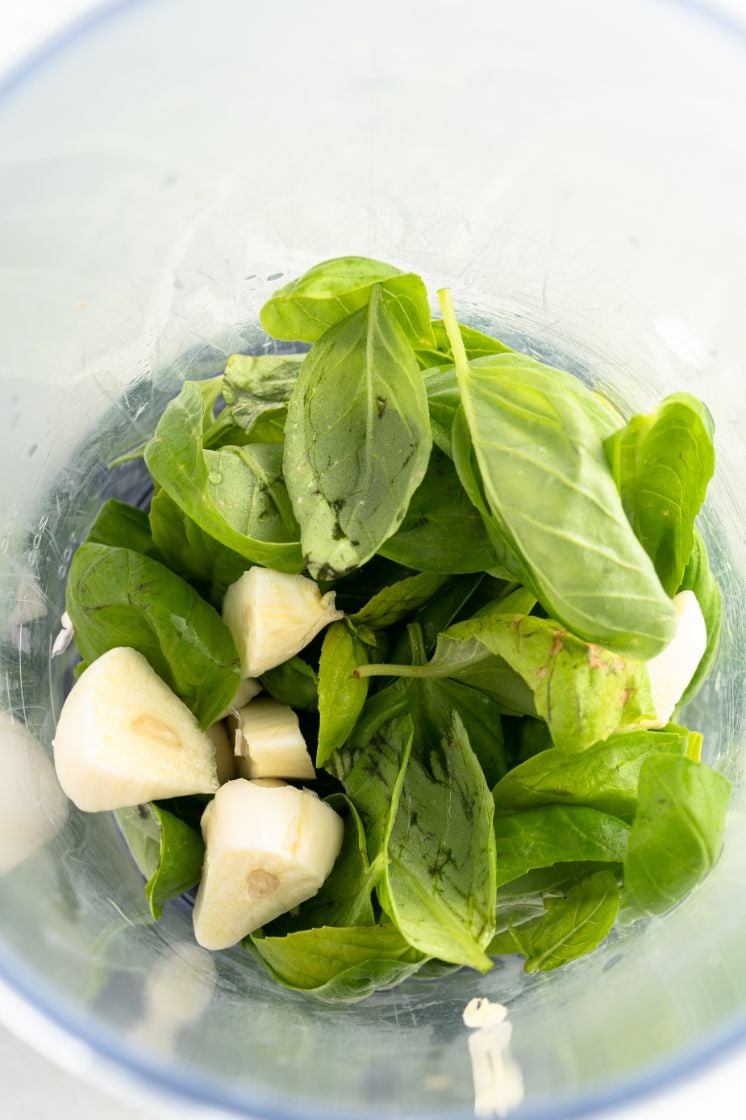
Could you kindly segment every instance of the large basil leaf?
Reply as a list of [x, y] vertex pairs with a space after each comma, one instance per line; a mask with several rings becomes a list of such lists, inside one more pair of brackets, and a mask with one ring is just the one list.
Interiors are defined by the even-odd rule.
[[66, 589], [66, 606], [75, 630], [75, 641], [87, 665], [113, 647], [130, 647], [141, 653], [163, 680], [188, 706], [204, 729], [215, 721], [232, 700], [241, 677], [238, 658], [231, 634], [216, 611], [187, 583], [158, 562], [130, 550], [86, 543], [77, 550], [72, 562]]
[[103, 503], [86, 537], [86, 543], [91, 543], [126, 548], [158, 560], [162, 558], [151, 534], [147, 512], [113, 498]]
[[220, 606], [227, 588], [243, 574], [249, 565], [246, 559], [208, 534], [181, 509], [165, 490], [161, 489], [152, 498], [149, 521], [152, 537], [165, 563], [174, 571], [196, 585], [214, 605]]
[[688, 894], [708, 873], [719, 857], [728, 805], [732, 788], [727, 779], [705, 765], [686, 758], [664, 754], [650, 757], [641, 768], [639, 787], [639, 807], [632, 826], [624, 868], [623, 914], [627, 918], [664, 913]]
[[[490, 512], [485, 522], [498, 559], [519, 581], [533, 590], [546, 611], [579, 637], [635, 658], [649, 658], [663, 650], [675, 633], [675, 612], [658, 579], [652, 563], [632, 531], [605, 458], [602, 439], [586, 408], [577, 401], [582, 394], [601, 407], [573, 376], [546, 366], [525, 355], [501, 354], [469, 362], [457, 345], [455, 325], [452, 333], [463, 414], [470, 436], [483, 496]], [[444, 318], [449, 314], [448, 300], [444, 301]], [[469, 493], [471, 480], [462, 478]]]
[[576, 861], [596, 861], [606, 863], [620, 863], [624, 859], [630, 829], [624, 822], [613, 816], [585, 806], [544, 805], [509, 814], [495, 816], [494, 824], [496, 839], [497, 887], [516, 879], [535, 869]]
[[322, 262], [279, 289], [261, 309], [260, 318], [263, 327], [273, 337], [280, 340], [314, 342], [320, 339], [329, 328], [368, 305], [374, 286], [381, 285], [390, 294], [394, 313], [411, 345], [431, 347], [434, 343], [427, 292], [422, 280], [413, 273], [403, 273], [396, 267], [368, 258], [348, 256]]
[[670, 725], [666, 729], [655, 731], [640, 730], [615, 735], [577, 754], [571, 754], [552, 748], [535, 755], [508, 772], [493, 790], [496, 812], [503, 813], [548, 803], [587, 806], [631, 822], [635, 814], [640, 771], [647, 758], [659, 753], [687, 755], [690, 734], [686, 728]]
[[262, 444], [223, 448], [213, 451], [203, 449], [203, 408], [202, 397], [195, 383], [186, 382], [177, 397], [169, 403], [145, 452], [145, 461], [154, 479], [182, 511], [209, 536], [247, 560], [282, 571], [299, 572], [303, 567], [298, 527], [294, 520], [282, 474], [282, 448], [276, 445]]
[[715, 460], [712, 417], [704, 404], [687, 393], [668, 396], [652, 414], [632, 416], [624, 428], [605, 439], [604, 448], [628, 518], [639, 540], [652, 560], [663, 588], [672, 597], [679, 588], [694, 545], [694, 520], [704, 500], [708, 484], [714, 472]]
[[286, 414], [286, 406], [306, 354], [279, 355], [269, 354], [256, 356], [236, 354], [228, 359], [224, 376], [223, 395], [234, 422], [251, 434], [261, 420], [266, 432], [267, 422], [272, 418], [276, 423], [281, 443]]
[[145, 892], [153, 917], [159, 919], [168, 900], [179, 896], [196, 885], [201, 877], [205, 846], [200, 833], [156, 803], [117, 810], [116, 817], [132, 855], [140, 870], [147, 880]]
[[[486, 691], [503, 703], [510, 714], [538, 714], [548, 723], [555, 746], [564, 751], [580, 751], [625, 727], [654, 716], [647, 669], [643, 663], [626, 660], [595, 645], [589, 645], [565, 631], [555, 621], [511, 612], [511, 599], [488, 606], [473, 619], [454, 624], [438, 638], [435, 654], [426, 666], [368, 665], [359, 669], [362, 676], [389, 675], [408, 677], [454, 677]], [[533, 711], [516, 682], [516, 678], [527, 686], [533, 698]]]
[[319, 665], [319, 728], [316, 761], [317, 768], [323, 766], [337, 749], [343, 745], [353, 730], [365, 702], [368, 689], [368, 681], [354, 675], [355, 669], [367, 660], [366, 648], [344, 622], [335, 622], [325, 631]]
[[251, 938], [253, 950], [274, 978], [286, 988], [299, 991], [329, 1003], [354, 1003], [366, 998], [374, 992], [396, 986], [419, 969], [423, 957], [412, 950], [400, 933], [391, 925], [359, 927], [323, 927], [294, 932], [282, 937], [270, 937], [257, 933]]
[[693, 590], [705, 619], [707, 635], [707, 645], [703, 656], [692, 679], [680, 700], [679, 707], [683, 707], [694, 697], [711, 670], [718, 652], [723, 610], [722, 593], [710, 567], [707, 549], [699, 531], [695, 527], [693, 549], [678, 590]]
[[319, 707], [319, 682], [317, 674], [313, 667], [296, 655], [288, 661], [273, 669], [266, 672], [259, 678], [262, 685], [271, 697], [298, 710], [310, 712], [316, 712]]
[[377, 592], [360, 609], [350, 616], [351, 620], [355, 625], [362, 624], [375, 628], [381, 628], [391, 626], [404, 620], [428, 603], [448, 581], [447, 575], [431, 572], [421, 572], [388, 585]]
[[[510, 933], [517, 949], [526, 956], [525, 970], [528, 973], [553, 970], [592, 951], [608, 936], [618, 913], [620, 894], [615, 875], [608, 871], [600, 871], [571, 887], [564, 898], [545, 898], [545, 913], [532, 921], [513, 928]], [[506, 947], [501, 951], [512, 951]]]
[[372, 286], [368, 305], [330, 329], [305, 359], [288, 406], [284, 466], [288, 488], [300, 526], [305, 563], [314, 577], [334, 578], [369, 560], [403, 520], [411, 497], [424, 476], [431, 449], [430, 429], [424, 387], [412, 348], [391, 311], [388, 295], [377, 285]]
[[456, 714], [441, 743], [428, 739], [426, 749], [413, 748], [414, 727], [409, 716], [386, 723], [365, 747], [354, 750], [343, 748], [335, 757], [344, 787], [364, 820], [370, 855], [378, 875], [377, 892], [382, 905], [409, 943], [428, 956], [485, 970], [492, 966], [482, 947], [488, 943], [494, 931], [495, 882], [494, 877], [494, 841], [491, 824], [493, 808], [488, 786]]
[[450, 573], [466, 573], [483, 572], [494, 566], [497, 561], [487, 536], [483, 521], [461, 484], [452, 463], [442, 451], [434, 446], [424, 480], [414, 493], [404, 520], [397, 532], [382, 545], [382, 554], [404, 565], [423, 571]]

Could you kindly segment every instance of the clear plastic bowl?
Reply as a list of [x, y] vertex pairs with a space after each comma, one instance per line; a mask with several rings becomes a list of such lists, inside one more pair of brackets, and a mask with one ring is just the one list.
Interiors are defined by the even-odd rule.
[[513, 960], [484, 977], [466, 971], [431, 982], [412, 982], [355, 1007], [329, 1007], [279, 989], [237, 950], [214, 957], [192, 946], [188, 908], [172, 904], [159, 924], [148, 923], [140, 880], [108, 815], [86, 816], [67, 809], [47, 760], [64, 687], [64, 659], [49, 659], [62, 608], [67, 564], [103, 494], [119, 484], [102, 465], [148, 430], [181, 379], [218, 370], [227, 354], [261, 345], [256, 312], [276, 281], [324, 257], [353, 251], [394, 261], [454, 289], [462, 314], [586, 375], [628, 406], [643, 407], [667, 390], [688, 389], [705, 397], [717, 421], [720, 467], [703, 524], [726, 595], [727, 617], [718, 668], [689, 718], [706, 733], [706, 757], [739, 783], [744, 739], [746, 393], [744, 389], [743, 294], [746, 289], [746, 149], [741, 142], [746, 86], [746, 34], [693, 3], [525, 0], [521, 3], [381, 0], [373, 7], [346, 2], [251, 4], [236, 0], [162, 0], [115, 5], [8, 84], [0, 104], [1, 595], [0, 970], [5, 983], [4, 1016], [36, 1041], [116, 1080], [261, 1117], [466, 1117], [474, 1111], [472, 1072], [462, 1008], [476, 994], [510, 1005], [514, 1055], [524, 1073], [526, 1118], [573, 1116], [679, 1074], [744, 1032], [746, 1017], [745, 891], [746, 849], [742, 788], [735, 796], [724, 854], [713, 876], [672, 915], [614, 939], [592, 956], [552, 975], [524, 977]]

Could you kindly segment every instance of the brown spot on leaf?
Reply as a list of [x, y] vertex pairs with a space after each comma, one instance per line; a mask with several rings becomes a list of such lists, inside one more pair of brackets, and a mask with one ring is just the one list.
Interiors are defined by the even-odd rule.
[[590, 643], [588, 646], [588, 660], [590, 669], [600, 668], [608, 672], [609, 667], [603, 651], [600, 646]]
[[556, 657], [562, 649], [564, 644], [563, 640], [567, 633], [567, 630], [554, 631], [553, 643], [550, 652], [550, 657]]
[[635, 690], [633, 687], [629, 687], [624, 690], [622, 697], [622, 706], [625, 707], [631, 699], [635, 692]]
[[537, 678], [540, 680], [544, 680], [548, 673], [548, 667], [545, 665], [539, 668], [537, 672]]

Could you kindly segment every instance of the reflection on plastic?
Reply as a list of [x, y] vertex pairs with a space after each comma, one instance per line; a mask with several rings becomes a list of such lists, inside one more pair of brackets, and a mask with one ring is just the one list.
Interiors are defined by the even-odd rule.
[[6, 874], [26, 860], [56, 836], [67, 819], [68, 803], [60, 788], [51, 762], [26, 727], [14, 720], [8, 713], [0, 712], [0, 875]]
[[210, 954], [192, 943], [181, 941], [168, 947], [164, 955], [148, 976], [144, 991], [142, 1016], [128, 1031], [129, 1040], [146, 1047], [154, 1046], [165, 1051], [174, 1051], [179, 1033], [182, 1028], [198, 1019], [210, 1002], [215, 985], [216, 974], [214, 962]]
[[524, 1097], [524, 1087], [521, 1069], [511, 1053], [512, 1024], [507, 1021], [508, 1010], [502, 1005], [483, 998], [475, 998], [468, 1003], [463, 1013], [464, 1024], [472, 1031], [468, 1039], [475, 1093], [474, 1116], [484, 1120], [494, 1117], [504, 1117], [521, 1103]]

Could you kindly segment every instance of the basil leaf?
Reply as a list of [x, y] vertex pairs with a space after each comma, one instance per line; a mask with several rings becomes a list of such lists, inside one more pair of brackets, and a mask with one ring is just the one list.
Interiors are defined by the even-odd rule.
[[286, 413], [286, 406], [306, 354], [277, 355], [269, 354], [256, 356], [236, 354], [229, 358], [225, 369], [223, 393], [228, 408], [234, 422], [253, 436], [255, 428], [260, 420], [265, 424], [272, 419], [279, 427], [281, 443]]
[[693, 549], [684, 573], [679, 590], [692, 590], [698, 602], [706, 623], [707, 641], [705, 652], [693, 677], [679, 702], [679, 709], [692, 700], [711, 671], [718, 652], [723, 610], [722, 593], [710, 567], [707, 549], [699, 531], [695, 528]]
[[335, 756], [346, 791], [363, 816], [370, 853], [379, 874], [377, 889], [380, 902], [409, 943], [425, 954], [456, 964], [467, 964], [484, 972], [492, 966], [481, 946], [488, 943], [494, 930], [494, 843], [491, 825], [493, 809], [484, 777], [458, 718], [456, 714], [441, 743], [428, 740], [426, 750], [412, 749], [414, 727], [408, 716], [384, 725], [366, 748], [352, 751], [345, 748]]
[[[417, 357], [423, 370], [435, 367], [452, 367], [454, 363], [453, 353], [445, 325], [442, 320], [432, 320], [432, 330], [435, 347], [417, 348]], [[460, 323], [458, 327], [467, 356], [470, 360], [496, 353], [510, 352], [510, 348], [491, 336]]]
[[385, 587], [378, 592], [356, 612], [349, 619], [355, 624], [365, 624], [374, 628], [384, 628], [403, 621], [429, 602], [448, 581], [447, 575], [430, 572], [421, 572]]
[[243, 574], [249, 565], [246, 559], [206, 533], [199, 525], [186, 515], [165, 490], [161, 489], [154, 496], [151, 503], [149, 522], [153, 540], [157, 545], [164, 562], [175, 572], [191, 582], [216, 606], [220, 606], [227, 588]]
[[[360, 668], [361, 676], [390, 675], [406, 677], [453, 676], [495, 696], [511, 714], [537, 714], [548, 723], [554, 745], [564, 751], [581, 751], [622, 728], [654, 716], [648, 674], [644, 663], [628, 661], [595, 645], [589, 645], [563, 630], [555, 621], [510, 612], [510, 599], [490, 606], [473, 619], [455, 624], [439, 636], [434, 657], [425, 666], [369, 665]], [[534, 708], [522, 692], [517, 679], [531, 690]]]
[[624, 859], [630, 827], [616, 817], [584, 806], [544, 805], [509, 814], [496, 815], [494, 822], [496, 841], [497, 885], [499, 887], [535, 869], [573, 861], [600, 861], [606, 863], [620, 862]]
[[542, 804], [584, 805], [632, 822], [637, 806], [637, 792], [641, 768], [648, 758], [661, 752], [685, 756], [689, 745], [689, 731], [671, 724], [666, 729], [654, 731], [640, 730], [614, 735], [578, 754], [568, 754], [553, 748], [535, 755], [506, 774], [493, 790], [496, 812], [502, 813]]
[[688, 894], [710, 871], [720, 855], [726, 815], [732, 789], [731, 784], [721, 775], [703, 764], [684, 758], [664, 754], [650, 757], [640, 771], [638, 810], [632, 826], [624, 869], [623, 915], [626, 919], [664, 913]]
[[[588, 408], [603, 408], [576, 378], [520, 354], [503, 354], [468, 362], [462, 348], [456, 366], [464, 418], [470, 434], [481, 488], [490, 513], [485, 523], [498, 559], [520, 582], [533, 590], [545, 610], [581, 638], [627, 655], [647, 659], [662, 651], [674, 635], [675, 613], [650, 560], [631, 529], [608, 467], [600, 434], [578, 396], [589, 398]], [[444, 315], [448, 324], [449, 302], [444, 299]], [[469, 493], [469, 478], [461, 480]]]
[[116, 816], [134, 859], [147, 881], [144, 891], [153, 917], [159, 920], [166, 902], [184, 893], [196, 885], [201, 877], [204, 854], [204, 844], [200, 834], [156, 803], [116, 811]]
[[326, 629], [319, 664], [319, 727], [316, 766], [321, 767], [346, 741], [353, 729], [365, 702], [368, 689], [368, 682], [353, 675], [357, 666], [367, 661], [366, 648], [344, 622], [336, 622]]
[[338, 608], [350, 618], [381, 590], [416, 574], [413, 570], [376, 555], [368, 562], [336, 582], [325, 584], [323, 590], [334, 589]]
[[416, 971], [423, 959], [414, 954], [400, 933], [391, 925], [360, 927], [323, 927], [291, 933], [283, 937], [268, 937], [258, 933], [252, 935], [252, 947], [274, 978], [286, 988], [303, 992], [326, 1002], [356, 1002], [377, 991], [394, 987]]
[[463, 575], [452, 581], [415, 615], [414, 619], [421, 627], [424, 645], [427, 652], [431, 653], [434, 648], [438, 634], [446, 629], [470, 602], [485, 578], [483, 573]]
[[685, 392], [667, 397], [652, 414], [632, 416], [624, 428], [604, 440], [604, 448], [628, 518], [639, 540], [652, 560], [663, 588], [672, 597], [679, 588], [694, 545], [694, 520], [704, 500], [708, 484], [714, 472], [715, 460], [713, 441], [714, 429], [711, 415], [703, 403]]
[[150, 556], [157, 560], [162, 559], [152, 537], [147, 512], [116, 499], [110, 499], [103, 503], [88, 532], [86, 543], [128, 548], [143, 555]]
[[406, 515], [397, 532], [382, 545], [380, 553], [400, 563], [419, 570], [457, 574], [483, 572], [496, 564], [496, 558], [489, 542], [483, 521], [462, 487], [452, 463], [436, 446], [432, 452], [425, 478], [413, 495]]
[[202, 400], [196, 383], [185, 382], [178, 396], [167, 406], [145, 451], [146, 463], [156, 483], [164, 489], [179, 508], [209, 536], [247, 560], [282, 571], [299, 572], [304, 566], [298, 540], [299, 532], [293, 518], [282, 475], [282, 449], [276, 445], [261, 444], [207, 451], [202, 446]]
[[298, 340], [315, 343], [330, 328], [354, 313], [367, 307], [372, 295], [373, 286], [381, 285], [389, 293], [397, 320], [413, 345], [432, 346], [434, 341], [427, 292], [421, 278], [411, 273], [404, 274], [396, 267], [368, 258], [350, 256], [328, 260], [313, 267], [300, 277], [281, 287], [261, 309], [260, 320], [265, 330], [274, 338], [287, 341]]
[[448, 457], [453, 458], [452, 433], [455, 418], [460, 406], [460, 394], [455, 370], [451, 364], [444, 368], [432, 368], [424, 370], [422, 375], [426, 390], [433, 442]]
[[527, 927], [520, 927], [512, 932], [526, 958], [525, 969], [527, 973], [550, 971], [592, 951], [607, 937], [615, 921], [619, 907], [620, 892], [614, 875], [607, 871], [600, 871], [570, 888], [565, 899], [549, 899], [545, 914]]
[[314, 668], [299, 657], [295, 656], [279, 666], [266, 672], [259, 678], [260, 682], [271, 697], [298, 710], [309, 712], [317, 712], [319, 705], [319, 681]]
[[85, 662], [89, 664], [108, 650], [121, 646], [130, 647], [144, 655], [154, 670], [191, 710], [202, 728], [208, 727], [230, 703], [240, 680], [240, 667], [233, 639], [219, 615], [185, 581], [154, 560], [129, 550], [86, 543], [75, 552], [67, 583], [66, 606], [75, 630], [75, 641]]
[[423, 478], [432, 448], [424, 389], [413, 351], [390, 309], [386, 294], [376, 284], [371, 291], [370, 304], [333, 327], [306, 357], [288, 406], [284, 467], [293, 507], [299, 520], [306, 564], [313, 575], [333, 578], [369, 560], [403, 520], [411, 496]]

